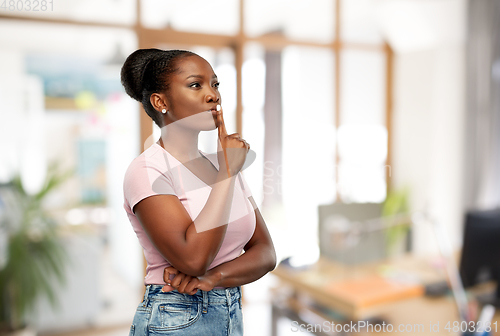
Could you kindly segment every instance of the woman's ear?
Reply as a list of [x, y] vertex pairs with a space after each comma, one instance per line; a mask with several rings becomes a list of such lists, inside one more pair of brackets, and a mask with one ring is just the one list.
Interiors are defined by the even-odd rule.
[[168, 111], [168, 105], [166, 100], [166, 96], [165, 98], [164, 95], [157, 93], [152, 93], [150, 97], [150, 102], [154, 109], [160, 112], [164, 109], [167, 109]]

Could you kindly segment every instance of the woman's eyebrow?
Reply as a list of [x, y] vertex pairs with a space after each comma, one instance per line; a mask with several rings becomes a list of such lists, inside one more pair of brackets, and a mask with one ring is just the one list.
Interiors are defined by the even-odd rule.
[[185, 78], [188, 79], [193, 77], [196, 78], [203, 78], [203, 76], [199, 75], [191, 75]]
[[[186, 79], [193, 78], [198, 78], [203, 79], [203, 76], [202, 75], [198, 75], [194, 74], [192, 75], [188, 75], [190, 76], [186, 77]], [[217, 76], [214, 74], [212, 77], [213, 80], [214, 78], [217, 79]]]

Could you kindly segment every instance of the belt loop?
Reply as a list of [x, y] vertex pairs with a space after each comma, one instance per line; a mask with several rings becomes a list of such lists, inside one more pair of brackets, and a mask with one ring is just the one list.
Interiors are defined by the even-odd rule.
[[207, 313], [208, 305], [208, 293], [206, 291], [202, 291], [203, 304], [203, 308], [202, 312], [205, 313]]
[[231, 294], [229, 288], [226, 288], [225, 291], [228, 307], [231, 307]]
[[146, 284], [146, 288], [143, 300], [143, 307], [146, 307], [147, 305], [148, 298], [150, 289], [151, 288], [151, 284], [148, 284], [147, 286]]

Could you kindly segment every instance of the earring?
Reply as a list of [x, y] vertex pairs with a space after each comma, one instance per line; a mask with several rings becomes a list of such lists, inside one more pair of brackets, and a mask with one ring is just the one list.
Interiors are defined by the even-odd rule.
[[163, 112], [164, 114], [168, 112], [167, 111], [164, 107], [162, 110], [162, 114]]

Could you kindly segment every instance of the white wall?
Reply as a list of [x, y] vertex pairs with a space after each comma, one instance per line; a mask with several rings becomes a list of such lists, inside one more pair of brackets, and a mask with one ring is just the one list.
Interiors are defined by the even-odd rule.
[[[399, 45], [396, 38], [391, 41], [396, 53], [395, 58], [394, 98], [392, 183], [396, 188], [408, 185], [411, 189], [410, 207], [412, 211], [426, 210], [444, 226], [453, 247], [458, 248], [461, 243], [463, 212], [463, 162], [465, 135], [464, 131], [465, 109], [465, 52], [466, 2], [462, 0], [436, 0], [423, 2], [405, 1], [411, 3], [413, 9], [417, 6], [425, 7], [425, 17], [418, 23], [422, 31], [431, 31], [430, 39], [417, 38], [413, 47], [409, 41]], [[430, 227], [423, 225], [414, 229], [414, 248], [417, 253], [437, 252], [437, 245]], [[450, 32], [450, 26], [456, 28]], [[408, 39], [412, 37], [408, 31]]]

